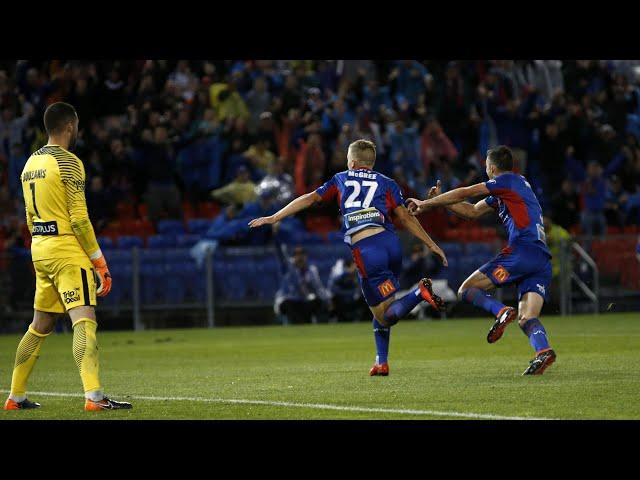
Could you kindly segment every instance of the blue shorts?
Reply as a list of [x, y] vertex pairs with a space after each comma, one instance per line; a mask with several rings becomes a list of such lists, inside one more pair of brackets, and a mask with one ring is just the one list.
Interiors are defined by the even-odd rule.
[[400, 289], [399, 277], [402, 271], [402, 251], [399, 239], [395, 233], [385, 231], [359, 241], [352, 247], [352, 253], [358, 272], [364, 298], [369, 306], [376, 306], [396, 293]]
[[552, 276], [551, 256], [543, 250], [534, 246], [517, 245], [504, 248], [496, 257], [479, 268], [479, 271], [486, 275], [497, 288], [515, 283], [518, 290], [518, 301], [526, 292], [535, 292], [541, 295], [546, 302], [548, 298]]

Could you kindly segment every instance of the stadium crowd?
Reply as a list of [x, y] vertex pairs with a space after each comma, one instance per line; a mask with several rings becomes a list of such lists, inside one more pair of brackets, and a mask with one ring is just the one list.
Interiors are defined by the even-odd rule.
[[[358, 137], [373, 140], [379, 149], [376, 169], [398, 180], [406, 197], [423, 197], [438, 178], [446, 190], [484, 180], [484, 151], [494, 144], [510, 145], [518, 158], [518, 170], [526, 175], [554, 223], [572, 231], [598, 235], [640, 224], [640, 61], [490, 61], [310, 61], [235, 60], [227, 61], [20, 61], [0, 61], [0, 246], [27, 242], [19, 174], [29, 154], [47, 142], [42, 123], [42, 112], [51, 101], [67, 101], [75, 106], [81, 122], [76, 154], [85, 162], [89, 210], [98, 235], [112, 235], [122, 217], [134, 217], [148, 221], [151, 234], [160, 219], [216, 218], [204, 236], [227, 244], [264, 244], [272, 232], [248, 231], [246, 219], [270, 213], [292, 197], [315, 188], [334, 173], [345, 169], [346, 146]], [[322, 206], [288, 226], [294, 231], [328, 232], [340, 227], [336, 206]], [[442, 212], [432, 212], [428, 226], [436, 238], [456, 219]]]

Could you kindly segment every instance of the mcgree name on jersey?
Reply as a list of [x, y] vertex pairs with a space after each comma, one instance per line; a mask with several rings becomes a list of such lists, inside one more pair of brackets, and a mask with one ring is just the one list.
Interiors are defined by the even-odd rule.
[[374, 180], [377, 178], [377, 174], [374, 172], [370, 172], [356, 171], [350, 170], [346, 173], [348, 177], [360, 178], [364, 178]]

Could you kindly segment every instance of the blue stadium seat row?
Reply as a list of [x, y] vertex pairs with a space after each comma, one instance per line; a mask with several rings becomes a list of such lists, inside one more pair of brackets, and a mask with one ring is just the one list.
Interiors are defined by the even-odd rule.
[[[206, 299], [206, 286], [204, 269], [198, 269], [189, 253], [188, 242], [183, 241], [184, 248], [174, 248], [179, 242], [164, 241], [175, 236], [166, 234], [153, 236], [152, 246], [139, 250], [141, 299], [144, 304], [159, 304], [204, 303]], [[272, 248], [256, 247], [229, 247], [218, 249], [214, 255], [213, 268], [215, 296], [218, 301], [269, 301], [273, 299], [281, 281], [281, 265]], [[485, 245], [462, 244], [443, 244], [451, 265], [443, 270], [434, 278], [446, 278], [453, 289], [457, 288], [466, 277], [496, 253]], [[114, 280], [114, 284], [111, 294], [102, 300], [106, 305], [131, 304], [133, 291], [133, 252], [128, 249], [113, 249], [108, 252], [107, 257]], [[343, 243], [316, 244], [308, 250], [310, 262], [317, 266], [322, 281], [326, 285], [332, 268], [338, 259], [350, 257], [350, 249]], [[108, 243], [101, 240], [102, 247], [107, 248]]]

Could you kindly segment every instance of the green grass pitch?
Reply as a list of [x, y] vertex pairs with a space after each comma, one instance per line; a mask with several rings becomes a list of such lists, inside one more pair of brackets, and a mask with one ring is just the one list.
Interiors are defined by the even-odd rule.
[[[90, 413], [82, 411], [81, 385], [72, 354], [71, 334], [54, 334], [46, 340], [30, 383], [30, 398], [43, 404], [39, 411], [0, 411], [0, 420], [9, 419], [434, 419], [463, 418], [640, 419], [640, 316], [632, 314], [610, 314], [597, 316], [549, 317], [542, 318], [559, 359], [543, 376], [521, 377], [533, 353], [527, 340], [516, 325], [511, 325], [500, 342], [490, 346], [486, 341], [489, 319], [402, 322], [392, 329], [389, 378], [367, 376], [375, 354], [371, 325], [366, 323], [152, 331], [99, 333], [102, 379], [108, 393], [115, 398], [128, 399], [135, 405], [132, 411]], [[8, 391], [14, 354], [20, 335], [0, 336], [0, 387], [3, 401]]]

